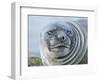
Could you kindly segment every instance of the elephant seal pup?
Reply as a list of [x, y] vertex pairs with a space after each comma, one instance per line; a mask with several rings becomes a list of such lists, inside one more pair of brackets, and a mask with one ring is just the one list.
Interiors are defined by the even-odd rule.
[[86, 54], [87, 50], [87, 37], [86, 22], [85, 24], [83, 19], [82, 21], [84, 22], [78, 21], [74, 22], [72, 21], [68, 22], [60, 21], [48, 24], [47, 26], [43, 28], [40, 34], [40, 49], [42, 61], [44, 65], [60, 65], [73, 64], [77, 64], [81, 62], [81, 60], [85, 57], [83, 56], [88, 54]]

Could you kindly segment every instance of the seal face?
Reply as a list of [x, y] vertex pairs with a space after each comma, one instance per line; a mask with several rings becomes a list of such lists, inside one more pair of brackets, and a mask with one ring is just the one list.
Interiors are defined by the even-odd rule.
[[87, 47], [87, 43], [86, 39], [85, 30], [80, 28], [78, 25], [71, 22], [64, 22], [60, 21], [60, 22], [51, 23], [46, 26], [41, 32], [40, 41], [41, 39], [40, 43], [41, 47], [40, 46], [41, 52], [41, 54], [42, 60], [45, 66], [46, 65], [56, 65], [71, 64], [75, 64], [79, 63], [82, 59], [85, 53], [86, 53]]
[[[61, 53], [64, 51], [68, 51], [69, 47], [70, 49], [71, 42], [70, 37], [67, 36], [67, 32], [65, 32], [65, 30], [59, 27], [57, 29], [57, 27], [53, 29], [48, 31], [48, 33], [47, 31], [45, 38], [46, 36], [46, 40], [48, 47], [49, 51], [58, 53], [62, 52]], [[68, 32], [70, 32], [69, 30]]]

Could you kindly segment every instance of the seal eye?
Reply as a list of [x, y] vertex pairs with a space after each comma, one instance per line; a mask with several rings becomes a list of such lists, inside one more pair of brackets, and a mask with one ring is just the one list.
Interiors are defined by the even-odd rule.
[[68, 30], [67, 29], [67, 34], [71, 34], [72, 33]]
[[51, 35], [52, 33], [52, 31], [47, 32], [48, 35]]
[[68, 36], [72, 36], [72, 32], [68, 30], [67, 29], [67, 34]]

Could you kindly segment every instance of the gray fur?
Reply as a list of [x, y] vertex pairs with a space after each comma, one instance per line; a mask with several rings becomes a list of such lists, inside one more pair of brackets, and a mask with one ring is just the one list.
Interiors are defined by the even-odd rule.
[[76, 21], [67, 21], [69, 22], [60, 21], [48, 24], [46, 27], [45, 26], [41, 32], [40, 37], [40, 41], [41, 57], [44, 65], [59, 65], [74, 64], [78, 64], [82, 61], [84, 57], [86, 57], [88, 56], [85, 56], [87, 51], [87, 21], [85, 20], [80, 20]]

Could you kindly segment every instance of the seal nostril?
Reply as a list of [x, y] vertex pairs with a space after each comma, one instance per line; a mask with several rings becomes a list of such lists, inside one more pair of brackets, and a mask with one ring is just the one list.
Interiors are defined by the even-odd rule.
[[65, 39], [65, 37], [63, 36], [59, 38], [60, 41], [64, 41]]
[[64, 40], [65, 39], [63, 35], [62, 39]]

